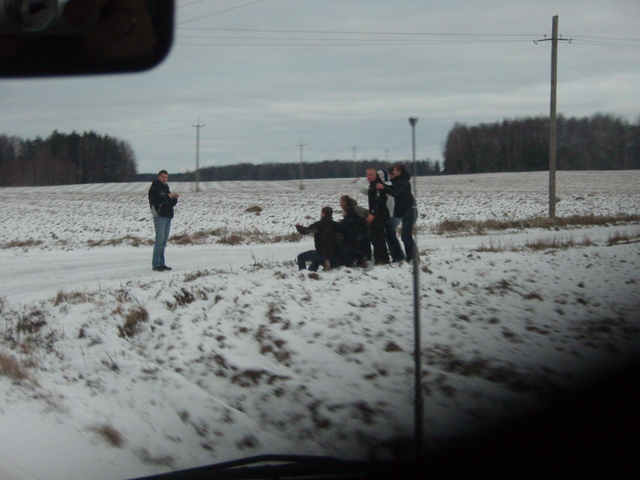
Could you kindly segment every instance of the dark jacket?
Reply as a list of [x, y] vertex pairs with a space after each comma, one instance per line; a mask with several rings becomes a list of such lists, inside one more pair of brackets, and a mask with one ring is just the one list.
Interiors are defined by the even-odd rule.
[[156, 179], [152, 183], [149, 189], [148, 194], [149, 202], [151, 211], [154, 217], [162, 217], [173, 218], [174, 214], [174, 207], [177, 203], [178, 199], [169, 197], [170, 190], [168, 185], [163, 183]]
[[338, 224], [331, 219], [323, 218], [321, 220], [306, 227], [295, 225], [298, 232], [304, 235], [314, 234], [315, 249], [318, 254], [328, 258], [333, 258], [336, 254]]
[[376, 188], [376, 184], [379, 183], [384, 184], [378, 177], [375, 181], [370, 183], [368, 190], [368, 202], [369, 210], [375, 218], [373, 222], [374, 225], [383, 226], [390, 219], [390, 214], [387, 205], [387, 195], [385, 190], [380, 190]]
[[370, 250], [370, 243], [367, 226], [364, 218], [359, 215], [353, 207], [346, 211], [347, 212], [342, 221], [337, 224], [337, 232], [343, 235], [346, 245], [366, 253]]
[[395, 198], [395, 205], [393, 215], [395, 217], [402, 218], [407, 212], [413, 208], [415, 204], [415, 200], [412, 194], [410, 181], [411, 175], [406, 171], [401, 175], [391, 180], [392, 186], [385, 185], [384, 192]]

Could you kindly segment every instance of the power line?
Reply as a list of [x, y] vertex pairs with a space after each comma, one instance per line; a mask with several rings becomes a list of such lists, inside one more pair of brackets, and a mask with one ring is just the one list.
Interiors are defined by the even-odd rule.
[[[178, 45], [235, 46], [262, 46], [273, 47], [296, 46], [369, 46], [434, 45], [473, 45], [507, 43], [529, 43], [531, 39], [542, 35], [519, 33], [501, 33], [484, 34], [480, 33], [430, 32], [363, 31], [313, 30], [229, 28], [182, 27], [176, 35], [176, 39], [186, 39]], [[576, 36], [570, 41], [585, 45], [624, 47], [640, 47], [640, 39], [608, 37]], [[542, 40], [533, 40], [537, 43]]]
[[234, 7], [224, 10], [205, 15], [181, 22], [177, 23], [176, 26], [182, 25], [186, 23], [189, 23], [206, 18], [218, 15], [249, 6], [266, 1], [264, 0], [255, 0], [255, 1], [245, 4]]

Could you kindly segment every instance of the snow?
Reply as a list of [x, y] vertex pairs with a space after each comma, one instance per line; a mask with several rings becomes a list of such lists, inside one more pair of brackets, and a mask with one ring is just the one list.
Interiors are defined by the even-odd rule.
[[[146, 199], [147, 183], [0, 188], [0, 263], [3, 273], [0, 283], [0, 479], [114, 479], [138, 477], [266, 453], [329, 455], [352, 459], [391, 458], [397, 445], [410, 457], [413, 431], [413, 278], [410, 264], [299, 273], [292, 259], [313, 245], [310, 236], [292, 242], [272, 241], [293, 232], [293, 223], [312, 223], [323, 205], [337, 206], [340, 195], [349, 194], [365, 205], [361, 181], [342, 179], [296, 182], [206, 182], [199, 185], [170, 182], [171, 190], [182, 193], [166, 254], [172, 272], [151, 272], [151, 241], [153, 230]], [[528, 229], [469, 236], [439, 236], [430, 229], [441, 220], [520, 219], [547, 215], [548, 173], [526, 173], [426, 177], [418, 179], [421, 316], [425, 430], [427, 447], [481, 432], [588, 380], [637, 355], [640, 342], [640, 227], [637, 223], [556, 230]], [[558, 172], [557, 216], [640, 214], [640, 172], [562, 172]], [[528, 249], [525, 244], [539, 240], [576, 243], [570, 248]], [[222, 235], [236, 233], [245, 239], [239, 246], [217, 243]], [[608, 245], [615, 236], [631, 240]], [[11, 375], [8, 364], [17, 365], [18, 375]], [[142, 319], [127, 331], [127, 320]], [[259, 215], [245, 210], [260, 205]]]

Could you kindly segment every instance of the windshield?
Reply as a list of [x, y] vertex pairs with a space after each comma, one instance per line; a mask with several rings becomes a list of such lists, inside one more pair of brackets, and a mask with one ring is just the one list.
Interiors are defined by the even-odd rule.
[[[0, 123], [0, 339], [0, 477], [8, 479], [136, 478], [266, 454], [333, 457], [349, 460], [409, 460], [509, 423], [637, 357], [640, 340], [640, 304], [637, 299], [640, 210], [637, 99], [640, 95], [636, 1], [615, 6], [583, 5], [578, 12], [553, 2], [500, 2], [489, 9], [470, 2], [201, 1], [177, 1], [172, 51], [158, 68], [135, 74], [2, 80]], [[555, 218], [549, 218], [548, 130], [550, 45], [546, 40], [556, 13], [566, 42], [560, 42], [558, 169]], [[340, 261], [301, 255], [321, 251], [327, 220], [335, 221], [335, 247], [350, 242], [351, 225], [364, 225], [370, 251]], [[423, 402], [420, 452], [416, 452], [416, 403]], [[416, 324], [420, 327], [418, 388], [415, 384]], [[392, 235], [405, 258], [393, 258]]]

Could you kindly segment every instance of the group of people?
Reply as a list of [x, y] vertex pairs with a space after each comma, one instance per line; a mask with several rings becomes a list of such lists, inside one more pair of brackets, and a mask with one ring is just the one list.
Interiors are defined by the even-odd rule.
[[[301, 253], [297, 258], [299, 270], [306, 269], [317, 271], [320, 266], [329, 269], [340, 265], [357, 266], [372, 260], [377, 264], [387, 264], [391, 262], [412, 261], [417, 253], [412, 232], [416, 217], [416, 204], [411, 190], [410, 175], [402, 164], [397, 164], [386, 170], [367, 169], [366, 176], [369, 183], [366, 193], [368, 200], [368, 209], [358, 205], [356, 200], [346, 195], [339, 198], [343, 218], [339, 221], [333, 220], [333, 209], [327, 206], [322, 208], [320, 220], [306, 227], [296, 223], [296, 230], [303, 235], [314, 235], [314, 249]], [[171, 192], [167, 183], [169, 176], [167, 170], [161, 170], [148, 191], [148, 199], [154, 222], [155, 238], [152, 259], [152, 270], [157, 271], [172, 270], [166, 265], [164, 254], [179, 194]], [[400, 224], [404, 251], [397, 237], [397, 229]]]
[[[376, 265], [387, 264], [391, 262], [412, 261], [417, 253], [412, 233], [416, 218], [416, 203], [411, 190], [410, 175], [402, 164], [397, 164], [386, 170], [367, 169], [366, 175], [369, 185], [366, 191], [368, 202], [368, 209], [359, 206], [353, 198], [345, 195], [339, 199], [343, 217], [341, 221], [333, 220], [333, 209], [327, 206], [322, 208], [320, 220], [306, 227], [299, 224], [294, 225], [298, 232], [304, 235], [314, 234], [314, 249], [301, 253], [297, 258], [298, 268], [302, 270], [307, 268], [316, 272], [321, 265], [326, 270], [339, 265], [354, 266], [362, 265], [373, 259]], [[401, 223], [401, 239], [404, 246], [404, 252], [395, 232]]]

